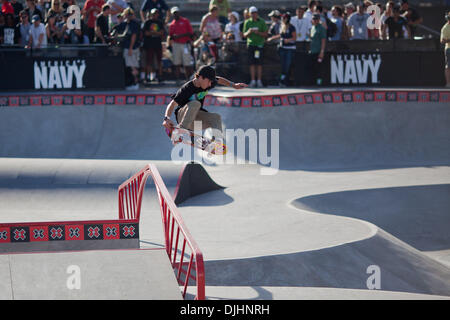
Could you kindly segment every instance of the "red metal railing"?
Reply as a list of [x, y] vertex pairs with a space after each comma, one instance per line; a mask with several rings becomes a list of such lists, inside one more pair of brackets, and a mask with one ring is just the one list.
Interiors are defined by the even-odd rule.
[[152, 176], [158, 196], [162, 217], [166, 251], [175, 273], [178, 282], [182, 289], [183, 299], [186, 295], [187, 288], [192, 282], [196, 283], [197, 288], [196, 299], [201, 300], [205, 299], [205, 281], [203, 256], [195, 241], [189, 232], [181, 216], [158, 171], [154, 165], [149, 164], [122, 184], [119, 188], [119, 219], [139, 219], [141, 210], [143, 194], [148, 177]]

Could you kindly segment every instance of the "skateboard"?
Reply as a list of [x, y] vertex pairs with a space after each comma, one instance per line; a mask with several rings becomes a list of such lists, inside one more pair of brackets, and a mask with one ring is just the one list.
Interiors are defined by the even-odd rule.
[[178, 143], [183, 143], [202, 150], [208, 152], [208, 154], [220, 155], [224, 155], [227, 151], [226, 147], [223, 143], [217, 142], [212, 139], [207, 138], [201, 135], [197, 134], [190, 130], [181, 128], [173, 128], [169, 129], [165, 128], [165, 130], [174, 145]]

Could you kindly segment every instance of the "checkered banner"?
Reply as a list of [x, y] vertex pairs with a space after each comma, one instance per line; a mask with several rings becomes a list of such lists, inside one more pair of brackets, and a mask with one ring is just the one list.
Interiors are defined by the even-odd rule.
[[[204, 104], [206, 106], [254, 108], [291, 106], [307, 104], [338, 103], [348, 103], [381, 102], [387, 101], [398, 102], [435, 102], [450, 103], [450, 91], [426, 90], [410, 90], [406, 91], [390, 90], [386, 91], [368, 90], [366, 91], [331, 91], [304, 93], [284, 95], [273, 95], [258, 97], [234, 97], [206, 96]], [[51, 95], [47, 94], [34, 94], [32, 95], [0, 95], [0, 107], [9, 107], [32, 106], [40, 107], [45, 106], [60, 106], [69, 105], [80, 106], [103, 105], [138, 105], [166, 106], [171, 100], [171, 94], [134, 94], [130, 95], [118, 94], [105, 95], [99, 94], [66, 94], [62, 95], [58, 94]]]
[[0, 225], [0, 243], [32, 242], [47, 241], [57, 241], [88, 240], [102, 240], [125, 239], [139, 239], [139, 227], [138, 223], [109, 223], [76, 223], [52, 225], [32, 225], [20, 224], [12, 226]]

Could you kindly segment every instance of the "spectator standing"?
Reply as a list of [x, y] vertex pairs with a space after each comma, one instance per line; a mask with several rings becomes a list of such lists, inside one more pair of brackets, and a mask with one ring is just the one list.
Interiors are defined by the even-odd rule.
[[40, 21], [43, 21], [44, 18], [42, 12], [37, 8], [35, 4], [35, 0], [26, 0], [26, 4], [27, 8], [24, 10], [26, 10], [29, 17], [33, 17], [34, 15], [38, 15], [40, 19]]
[[169, 8], [164, 0], [144, 0], [140, 9], [140, 13], [141, 21], [143, 21], [147, 20], [146, 17], [153, 9], [157, 9], [159, 13], [159, 19], [168, 22], [168, 21], [170, 17]]
[[16, 28], [18, 32], [17, 33], [19, 37], [18, 40], [18, 44], [23, 47], [27, 46], [29, 42], [30, 29], [31, 27], [30, 21], [28, 15], [26, 11], [22, 10], [19, 14], [20, 21], [19, 24], [17, 24]]
[[413, 8], [409, 6], [408, 0], [401, 0], [400, 4], [401, 2], [400, 12], [407, 21], [409, 28], [410, 33], [409, 36], [410, 39], [414, 39], [415, 33], [416, 35], [417, 26], [423, 22], [423, 19], [419, 14], [416, 9]]
[[404, 38], [404, 36], [403, 29], [406, 27], [408, 33], [408, 37], [410, 37], [410, 33], [409, 29], [408, 24], [405, 18], [400, 15], [400, 7], [396, 6], [394, 6], [393, 11], [393, 16], [386, 19], [384, 24], [382, 27], [382, 34], [384, 39], [386, 39], [386, 28], [390, 29], [389, 30], [389, 39], [395, 39]]
[[95, 34], [95, 23], [97, 15], [101, 12], [101, 7], [105, 4], [104, 0], [87, 0], [84, 5], [83, 9], [82, 10], [83, 17], [86, 21], [86, 16], [87, 18], [87, 35], [91, 44], [94, 42]]
[[445, 69], [446, 87], [450, 89], [450, 11], [448, 11], [445, 16], [447, 23], [442, 27], [441, 32], [440, 39], [441, 43], [445, 45]]
[[336, 25], [337, 29], [336, 34], [332, 37], [329, 39], [332, 41], [337, 41], [342, 40], [343, 36], [344, 28], [343, 9], [339, 6], [333, 6], [331, 11], [332, 15], [331, 21]]
[[5, 19], [5, 17], [0, 11], [0, 44], [3, 44], [4, 38]]
[[355, 12], [355, 8], [353, 4], [353, 3], [350, 2], [344, 5], [344, 11], [343, 20], [344, 24], [343, 35], [343, 40], [349, 40], [351, 37], [351, 31], [349, 27], [348, 26], [348, 20], [351, 15]]
[[218, 8], [218, 18], [221, 25], [224, 26], [229, 23], [229, 13], [231, 12], [231, 8], [229, 4], [228, 0], [211, 0], [209, 5], [209, 9], [210, 9], [215, 6]]
[[250, 74], [251, 78], [250, 87], [263, 87], [262, 80], [262, 72], [263, 56], [265, 39], [267, 36], [267, 26], [264, 20], [259, 17], [257, 8], [253, 6], [249, 8], [249, 12], [251, 16], [251, 18], [245, 21], [243, 31], [244, 35], [247, 39], [248, 55], [248, 62], [250, 66]]
[[269, 39], [268, 37], [267, 42], [271, 42], [272, 40], [279, 39], [279, 37], [274, 37], [279, 35], [280, 34], [281, 20], [280, 22], [281, 16], [281, 15], [279, 11], [278, 10], [274, 10], [270, 12], [268, 16], [269, 16], [272, 22], [269, 28], [268, 33]]
[[225, 31], [226, 37], [228, 40], [228, 34], [233, 34], [233, 42], [237, 42], [241, 41], [241, 37], [240, 28], [241, 24], [239, 21], [239, 14], [235, 11], [232, 12], [228, 14], [230, 22], [225, 26]]
[[57, 44], [61, 42], [62, 38], [62, 30], [58, 28], [57, 24], [56, 23], [56, 15], [52, 15], [54, 14], [48, 16], [46, 25], [45, 26], [47, 38], [47, 42], [50, 44]]
[[200, 26], [200, 32], [202, 33], [207, 32], [209, 35], [212, 41], [216, 44], [222, 40], [222, 34], [223, 34], [222, 30], [221, 25], [218, 18], [218, 6], [214, 6], [210, 8], [210, 12], [203, 16]]
[[125, 30], [123, 34], [124, 40], [122, 43], [123, 51], [123, 55], [125, 62], [125, 66], [131, 69], [131, 73], [133, 77], [133, 84], [127, 88], [129, 89], [138, 89], [138, 80], [139, 71], [138, 69], [140, 65], [139, 63], [140, 53], [139, 49], [140, 45], [139, 41], [140, 27], [139, 23], [135, 19], [134, 11], [130, 8], [126, 8], [123, 12], [123, 14], [126, 24]]
[[279, 83], [280, 87], [285, 87], [288, 85], [291, 68], [293, 57], [295, 53], [296, 47], [296, 30], [294, 26], [289, 23], [291, 18], [289, 13], [285, 13], [282, 17], [282, 23], [279, 34], [273, 37], [275, 39], [279, 39], [278, 51], [280, 56], [281, 68], [281, 73]]
[[119, 23], [118, 14], [122, 13], [127, 7], [128, 9], [128, 3], [124, 0], [108, 0], [107, 3], [110, 7], [111, 12], [110, 13], [110, 17], [109, 24], [111, 29], [116, 25]]
[[39, 15], [37, 14], [32, 17], [32, 24], [30, 28], [30, 33], [28, 47], [35, 48], [45, 48], [47, 45], [47, 37], [44, 24], [42, 22], [41, 24], [41, 19]]
[[5, 16], [4, 14], [5, 20], [5, 22], [2, 35], [3, 37], [3, 44], [8, 45], [14, 45], [18, 38], [18, 34], [16, 34], [16, 32], [14, 14], [6, 14]]
[[296, 16], [292, 17], [290, 23], [295, 27], [296, 31], [297, 41], [306, 41], [310, 32], [311, 26], [311, 19], [309, 20], [305, 17], [306, 7], [304, 6], [299, 6], [296, 10]]
[[240, 27], [240, 36], [242, 40], [242, 41], [246, 41], [246, 39], [243, 33], [244, 24], [246, 20], [251, 18], [248, 7], [243, 11], [243, 22], [240, 24], [239, 29]]
[[1, 11], [3, 15], [11, 14], [14, 15], [14, 9], [9, 0], [1, 0], [2, 5], [1, 7]]
[[385, 9], [381, 17], [380, 35], [381, 39], [385, 39], [387, 38], [386, 34], [388, 33], [388, 28], [386, 25], [385, 33], [387, 33], [383, 35], [383, 27], [385, 24], [386, 19], [392, 16], [393, 14], [393, 8], [395, 5], [394, 1], [387, 1]]
[[10, 2], [13, 7], [14, 11], [14, 15], [16, 19], [17, 17], [17, 24], [19, 21], [19, 17], [20, 13], [24, 8], [22, 4], [16, 0], [11, 0], [11, 2]]
[[56, 21], [58, 22], [62, 20], [63, 18], [64, 13], [64, 9], [62, 8], [60, 0], [52, 0], [51, 2], [51, 6], [47, 13], [47, 16], [54, 15], [56, 16]]
[[169, 38], [172, 48], [173, 63], [175, 67], [175, 72], [177, 84], [179, 84], [180, 76], [180, 69], [183, 65], [186, 81], [193, 72], [194, 60], [191, 53], [191, 41], [193, 37], [193, 30], [189, 20], [180, 15], [180, 11], [178, 7], [171, 7], [171, 13], [174, 18], [169, 27]]
[[308, 8], [303, 17], [307, 19], [307, 21], [311, 21], [315, 10], [315, 6], [317, 5], [317, 1], [313, 0], [308, 0]]
[[357, 6], [357, 12], [353, 13], [349, 18], [347, 24], [350, 29], [350, 36], [351, 34], [350, 40], [368, 40], [368, 33], [367, 22], [369, 15], [365, 13], [365, 5], [362, 3]]
[[111, 41], [109, 30], [108, 18], [111, 10], [110, 11], [110, 7], [107, 3], [102, 6], [101, 13], [96, 18], [95, 27], [95, 31], [96, 37], [95, 42], [101, 44], [109, 44]]
[[216, 44], [212, 40], [207, 32], [204, 32], [193, 44], [194, 48], [199, 48], [199, 53], [197, 59], [197, 68], [203, 65], [213, 65], [216, 61], [218, 57], [218, 49]]
[[321, 73], [321, 64], [323, 60], [324, 56], [327, 36], [326, 35], [326, 31], [320, 21], [320, 14], [314, 14], [312, 20], [311, 36], [310, 34], [311, 41], [309, 55], [309, 64], [311, 69], [309, 73], [314, 84], [320, 85], [322, 84]]
[[146, 62], [145, 65], [145, 79], [150, 82], [150, 75], [153, 71], [154, 60], [156, 60], [156, 64], [158, 72], [158, 82], [162, 82], [163, 78], [162, 69], [162, 39], [164, 35], [164, 26], [159, 16], [159, 12], [157, 8], [153, 8], [150, 13], [150, 18], [144, 23], [143, 30], [143, 45]]

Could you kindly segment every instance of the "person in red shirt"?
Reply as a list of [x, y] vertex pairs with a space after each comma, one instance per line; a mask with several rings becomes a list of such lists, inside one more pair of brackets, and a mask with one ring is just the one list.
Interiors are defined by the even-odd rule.
[[7, 14], [13, 14], [14, 16], [14, 9], [9, 0], [2, 0], [2, 8], [1, 10], [2, 14], [6, 15]]
[[184, 68], [186, 81], [188, 80], [193, 71], [194, 60], [191, 53], [191, 43], [193, 35], [193, 30], [189, 20], [180, 15], [178, 6], [171, 9], [171, 14], [174, 16], [174, 20], [169, 25], [169, 41], [172, 47], [172, 56], [175, 67], [176, 80], [178, 85], [180, 81], [180, 68], [182, 64]]
[[95, 23], [97, 15], [101, 12], [101, 7], [105, 4], [104, 0], [87, 0], [83, 8], [82, 13], [84, 17], [88, 17], [87, 23], [88, 31], [88, 36], [90, 43], [94, 43], [95, 31]]

